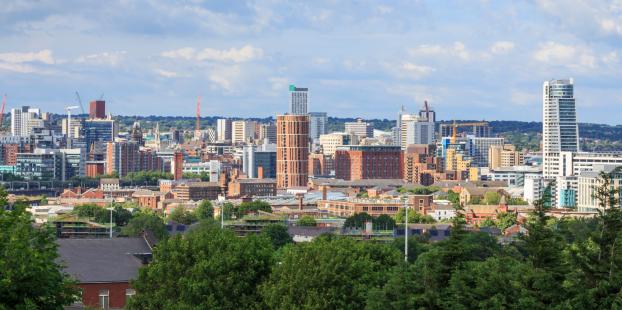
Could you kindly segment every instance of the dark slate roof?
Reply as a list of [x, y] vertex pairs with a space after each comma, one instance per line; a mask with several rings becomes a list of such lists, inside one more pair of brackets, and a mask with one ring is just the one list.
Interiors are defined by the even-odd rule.
[[65, 267], [65, 271], [76, 279], [81, 283], [126, 282], [137, 277], [139, 268], [143, 265], [142, 259], [134, 254], [146, 254], [151, 255], [151, 250], [146, 241], [142, 238], [114, 238], [110, 239], [101, 238], [97, 239], [58, 239], [59, 262]]
[[325, 233], [332, 233], [336, 231], [338, 229], [331, 227], [309, 227], [293, 226], [289, 226], [288, 228], [288, 232], [291, 237], [296, 236], [296, 235], [300, 236], [315, 237]]

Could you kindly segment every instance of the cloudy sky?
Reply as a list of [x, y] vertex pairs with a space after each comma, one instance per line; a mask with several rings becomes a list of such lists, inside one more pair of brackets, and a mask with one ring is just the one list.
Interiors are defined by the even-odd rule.
[[622, 124], [622, 1], [573, 0], [559, 1], [538, 0], [532, 1], [341, 1], [333, 0], [295, 1], [214, 1], [114, 0], [98, 1], [70, 0], [47, 1], [3, 0], [0, 6], [0, 92], [8, 94], [7, 106], [32, 105], [54, 112], [61, 112], [64, 105], [75, 104], [75, 91], [79, 91], [84, 101], [104, 96], [110, 113], [127, 115], [194, 115], [197, 96], [202, 96], [202, 114], [232, 116], [269, 116], [286, 111], [288, 83], [311, 88], [310, 111], [327, 111], [329, 115], [374, 118], [394, 118], [401, 104], [413, 112], [427, 98], [441, 119], [470, 119], [539, 120], [541, 112], [541, 84], [546, 79], [573, 77], [580, 121]]

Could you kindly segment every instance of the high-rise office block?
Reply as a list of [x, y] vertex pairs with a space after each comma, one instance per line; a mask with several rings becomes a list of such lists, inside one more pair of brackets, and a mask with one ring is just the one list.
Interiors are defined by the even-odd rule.
[[230, 119], [218, 119], [217, 122], [217, 137], [218, 141], [231, 141], [232, 137], [232, 123]]
[[106, 118], [105, 107], [105, 101], [101, 100], [94, 100], [89, 103], [89, 119], [102, 119]]
[[468, 136], [467, 141], [467, 146], [469, 154], [472, 158], [472, 165], [478, 167], [487, 167], [489, 162], [489, 149], [494, 146], [500, 147], [504, 145], [504, 138], [480, 137]]
[[13, 108], [11, 111], [11, 134], [14, 136], [28, 136], [32, 134], [34, 128], [41, 128], [44, 126], [43, 119], [41, 119], [41, 113], [40, 109], [36, 108], [31, 108], [28, 106], [23, 106], [19, 108]]
[[260, 124], [259, 127], [259, 132], [258, 137], [261, 142], [266, 142], [270, 144], [275, 144], [276, 142], [276, 125], [272, 123], [268, 124]]
[[276, 151], [264, 150], [257, 150], [256, 146], [252, 145], [248, 145], [243, 148], [242, 164], [243, 162], [243, 171], [248, 178], [276, 178]]
[[320, 135], [326, 134], [327, 114], [326, 112], [309, 112], [310, 121], [310, 127], [309, 131], [311, 139], [315, 140], [319, 139]]
[[406, 149], [409, 144], [430, 144], [434, 142], [434, 135], [435, 123], [428, 120], [428, 119], [415, 114], [402, 114], [400, 124], [401, 128], [399, 130], [400, 135], [399, 139], [402, 150]]
[[306, 187], [308, 180], [309, 128], [309, 119], [308, 115], [277, 115], [277, 188]]
[[128, 173], [137, 171], [136, 167], [139, 163], [139, 146], [136, 142], [128, 141], [107, 142], [106, 165], [106, 170], [107, 174], [113, 174], [114, 172], [118, 173], [119, 177], [125, 177]]
[[319, 143], [322, 149], [322, 154], [329, 156], [334, 156], [337, 146], [350, 145], [357, 145], [359, 141], [358, 136], [352, 134], [339, 132], [333, 132], [333, 133], [321, 135], [319, 139]]
[[559, 152], [579, 152], [579, 137], [574, 94], [573, 93], [573, 79], [559, 80], [544, 81], [543, 86], [543, 176], [549, 178], [560, 175]]
[[87, 152], [91, 152], [90, 151], [93, 146], [98, 151], [102, 150], [102, 147], [106, 145], [106, 143], [114, 140], [118, 133], [118, 125], [115, 120], [110, 118], [108, 119], [100, 119], [84, 120], [83, 124], [84, 132], [84, 136]]
[[296, 115], [306, 115], [308, 107], [308, 88], [298, 88], [294, 85], [289, 85], [289, 114]]
[[240, 120], [232, 122], [232, 137], [231, 139], [233, 144], [240, 143], [245, 143], [249, 142], [253, 139], [255, 135], [255, 131], [256, 123], [255, 121]]
[[355, 122], [346, 122], [345, 125], [345, 132], [348, 133], [353, 134], [361, 138], [369, 137], [373, 137], [373, 128], [372, 124], [366, 122], [362, 119], [358, 118]]

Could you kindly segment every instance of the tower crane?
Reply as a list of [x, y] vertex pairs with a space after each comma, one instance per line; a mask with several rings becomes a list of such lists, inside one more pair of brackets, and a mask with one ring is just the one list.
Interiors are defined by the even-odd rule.
[[490, 124], [487, 122], [481, 122], [461, 123], [456, 123], [454, 120], [452, 124], [441, 124], [441, 132], [443, 132], [442, 129], [443, 127], [447, 127], [451, 126], [452, 128], [451, 141], [452, 145], [456, 143], [457, 135], [457, 128], [460, 127], [470, 127], [483, 126], [487, 126]]
[[81, 113], [84, 114], [85, 114], [85, 111], [82, 103], [81, 98], [78, 92], [78, 91], [75, 92], [77, 100], [79, 104], [80, 110], [81, 108]]
[[3, 122], [4, 118], [4, 114], [6, 101], [6, 94], [4, 94], [2, 102], [2, 104], [0, 112], [0, 130], [2, 130]]

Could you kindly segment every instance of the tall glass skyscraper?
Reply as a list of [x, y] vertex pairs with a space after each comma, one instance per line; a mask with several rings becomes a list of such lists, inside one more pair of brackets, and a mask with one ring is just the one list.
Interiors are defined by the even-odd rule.
[[564, 170], [560, 165], [559, 157], [561, 152], [579, 152], [579, 137], [575, 101], [573, 90], [573, 79], [566, 80], [557, 80], [545, 81], [543, 85], [543, 173], [544, 177], [551, 178], [559, 175]]
[[308, 99], [308, 88], [299, 88], [294, 85], [289, 85], [289, 115], [307, 115]]

